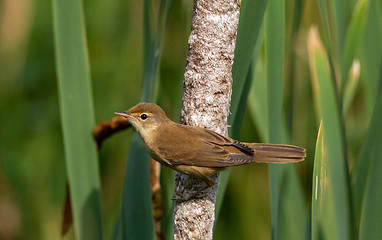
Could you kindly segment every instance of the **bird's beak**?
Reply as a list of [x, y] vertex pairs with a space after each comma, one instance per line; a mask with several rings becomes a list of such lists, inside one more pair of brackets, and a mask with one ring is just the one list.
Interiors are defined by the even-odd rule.
[[127, 118], [131, 117], [131, 115], [130, 115], [126, 112], [114, 112], [114, 114]]

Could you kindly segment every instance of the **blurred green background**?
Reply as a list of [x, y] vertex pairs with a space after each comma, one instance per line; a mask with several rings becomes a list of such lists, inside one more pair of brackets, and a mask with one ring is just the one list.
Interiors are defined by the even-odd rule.
[[[54, 48], [51, 2], [43, 0], [0, 0], [0, 7], [0, 192], [0, 239], [59, 239], [61, 216], [65, 193], [66, 172], [63, 139], [61, 130]], [[141, 1], [112, 0], [108, 1], [84, 0], [84, 9], [96, 121], [106, 121], [113, 117], [113, 111], [126, 110], [140, 101], [144, 76], [143, 57], [143, 5]], [[302, 209], [307, 210], [311, 204], [314, 152], [320, 120], [314, 105], [307, 51], [307, 33], [311, 25], [318, 25], [321, 33], [325, 32], [321, 1], [296, 1], [285, 1], [285, 46], [283, 114], [291, 143], [307, 148], [307, 159], [297, 167], [304, 198]], [[216, 222], [215, 239], [271, 239], [270, 192], [267, 165], [254, 164], [232, 169], [220, 213]], [[182, 82], [187, 53], [187, 40], [190, 30], [193, 2], [189, 0], [172, 1], [165, 30], [159, 73], [159, 83], [156, 90], [158, 103], [174, 121], [178, 121], [181, 102]], [[132, 129], [114, 136], [105, 142], [99, 153], [103, 221], [105, 236], [111, 236], [119, 209], [122, 192], [126, 161]], [[379, 85], [367, 83], [371, 75], [379, 77], [380, 73], [366, 68], [364, 60], [360, 68], [370, 70], [365, 74], [361, 73], [360, 81], [355, 90], [348, 112], [344, 115], [348, 163], [351, 169], [361, 149], [372, 113]], [[377, 71], [380, 66], [381, 46], [377, 46], [381, 36], [381, 23], [374, 22], [381, 19], [381, 1], [369, 1], [377, 17], [371, 20], [367, 18], [369, 7], [358, 21], [366, 27], [358, 42], [362, 53], [353, 54], [365, 60], [370, 56], [377, 60]], [[253, 105], [249, 104], [249, 111], [245, 111], [239, 140], [251, 142], [265, 141], [264, 130], [259, 129], [260, 124]], [[352, 38], [345, 34], [351, 21], [357, 1], [341, 1], [346, 8], [342, 9], [337, 37]], [[255, 78], [261, 78], [264, 55], [264, 47], [259, 47], [259, 60], [251, 67]], [[309, 213], [303, 221], [307, 224], [304, 228], [309, 229]], [[333, 47], [328, 40], [322, 37], [328, 48]], [[249, 102], [254, 91], [250, 90]], [[329, 11], [330, 16], [337, 16]]]

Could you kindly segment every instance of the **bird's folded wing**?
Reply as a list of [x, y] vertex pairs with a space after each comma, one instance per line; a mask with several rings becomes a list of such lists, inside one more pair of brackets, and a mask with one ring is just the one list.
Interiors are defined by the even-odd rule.
[[242, 165], [248, 163], [253, 162], [253, 156], [242, 153], [231, 153], [227, 151], [224, 147], [210, 142], [204, 142], [203, 146], [196, 151], [192, 154], [187, 154], [187, 158], [183, 157], [182, 159], [176, 158], [178, 159], [166, 157], [169, 162], [174, 165], [186, 165], [204, 167], [213, 167], [222, 168], [231, 166]]

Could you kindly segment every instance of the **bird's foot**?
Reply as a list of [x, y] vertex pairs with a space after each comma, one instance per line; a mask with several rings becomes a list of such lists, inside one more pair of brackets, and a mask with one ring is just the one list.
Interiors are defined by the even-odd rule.
[[188, 201], [192, 199], [197, 199], [201, 198], [200, 193], [211, 187], [207, 186], [199, 190], [193, 192], [193, 193], [185, 195], [181, 193], [175, 191], [172, 200], [178, 203], [184, 202]]

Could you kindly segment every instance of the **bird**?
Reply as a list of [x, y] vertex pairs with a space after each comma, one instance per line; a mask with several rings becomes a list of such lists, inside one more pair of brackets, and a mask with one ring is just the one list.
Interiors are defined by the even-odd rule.
[[202, 180], [206, 183], [207, 188], [214, 186], [216, 183], [210, 176], [232, 166], [237, 166], [255, 162], [260, 163], [293, 163], [302, 161], [306, 158], [306, 153], [305, 149], [297, 146], [281, 144], [257, 143], [251, 143], [241, 142], [208, 129], [196, 126], [191, 126], [177, 123], [169, 119], [163, 109], [154, 103], [139, 103], [125, 112], [115, 112], [115, 114], [124, 117], [133, 127], [138, 133], [142, 139], [150, 156], [155, 160], [167, 167]]

